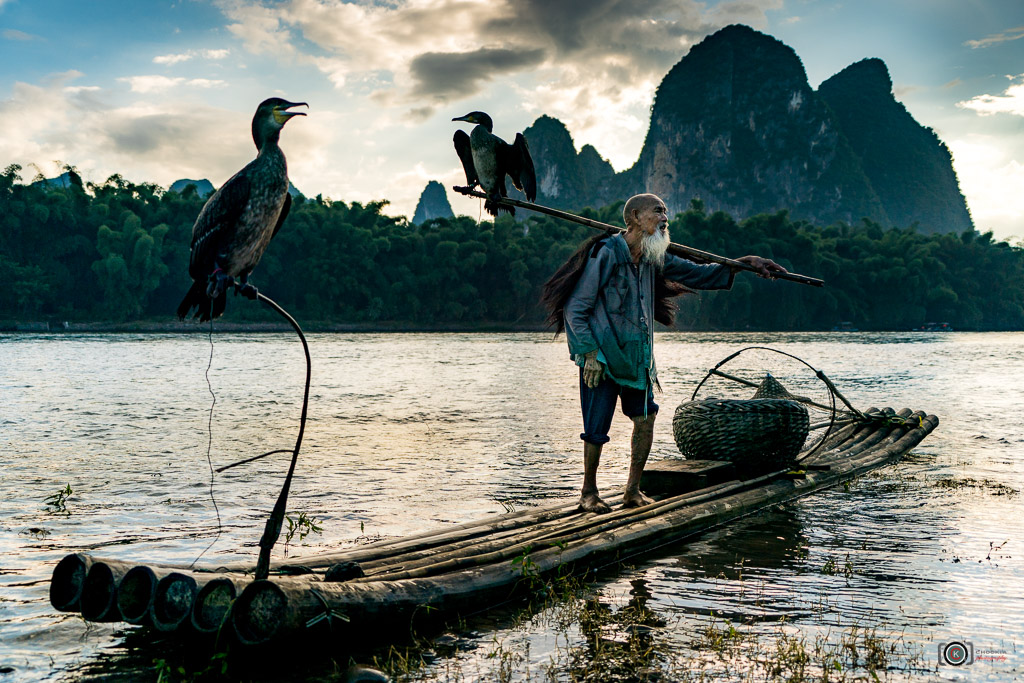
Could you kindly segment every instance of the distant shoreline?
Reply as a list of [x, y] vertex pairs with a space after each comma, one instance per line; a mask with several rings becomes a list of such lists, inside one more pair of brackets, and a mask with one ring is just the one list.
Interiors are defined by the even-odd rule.
[[[99, 322], [55, 322], [38, 321], [26, 322], [0, 321], [0, 333], [39, 333], [62, 334], [106, 333], [207, 333], [210, 328], [209, 324], [196, 321], [136, 321], [119, 323]], [[553, 330], [541, 324], [523, 324], [515, 325], [482, 322], [469, 324], [442, 323], [434, 324], [423, 324], [403, 322], [363, 323], [314, 322], [300, 323], [304, 332], [378, 333], [455, 332], [544, 332]], [[292, 328], [285, 322], [250, 322], [216, 321], [213, 329], [218, 332], [268, 333], [292, 332]]]
[[[35, 321], [27, 322], [0, 320], [0, 333], [51, 334], [131, 333], [177, 334], [184, 333], [209, 333], [210, 325], [196, 321], [136, 321], [119, 323], [101, 322], [57, 322]], [[315, 321], [300, 323], [305, 333], [416, 333], [437, 332], [460, 333], [479, 332], [483, 333], [544, 332], [555, 334], [552, 328], [542, 324], [513, 324], [484, 322], [423, 324], [406, 322], [346, 323]], [[668, 329], [658, 325], [656, 332], [763, 333], [820, 333], [824, 332], [841, 333], [915, 332], [930, 333], [946, 333], [939, 330], [913, 330], [901, 329], [879, 330], [784, 330], [750, 329], [741, 330], [697, 329], [686, 330]], [[292, 328], [284, 322], [243, 322], [218, 320], [214, 325], [214, 332], [269, 333], [292, 332]], [[966, 332], [1010, 332], [1022, 330], [955, 330]]]

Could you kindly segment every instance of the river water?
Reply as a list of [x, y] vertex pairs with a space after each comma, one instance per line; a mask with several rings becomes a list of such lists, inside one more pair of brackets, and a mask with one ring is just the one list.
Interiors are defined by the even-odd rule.
[[[677, 455], [671, 432], [671, 413], [716, 362], [746, 346], [765, 345], [797, 355], [825, 371], [855, 405], [920, 409], [940, 416], [940, 427], [904, 460], [840, 487], [772, 509], [602, 573], [587, 600], [556, 599], [524, 615], [479, 618], [427, 645], [409, 680], [721, 680], [870, 675], [893, 679], [1005, 681], [1024, 676], [1024, 526], [1020, 492], [1024, 484], [1024, 333], [882, 333], [750, 334], [660, 333], [655, 344], [664, 392], [651, 461]], [[201, 334], [0, 335], [0, 683], [121, 674], [156, 681], [159, 649], [129, 656], [133, 630], [52, 611], [46, 594], [53, 565], [66, 553], [81, 550], [142, 561], [190, 562], [205, 551], [203, 565], [255, 558], [263, 522], [277, 495], [288, 456], [275, 456], [216, 475], [210, 494], [210, 468], [294, 444], [305, 363], [298, 342], [286, 334], [213, 334]], [[575, 496], [581, 477], [577, 377], [561, 340], [546, 334], [326, 334], [309, 336], [314, 370], [306, 437], [288, 508], [316, 519], [323, 532], [291, 541], [292, 556], [377, 538], [407, 534]], [[608, 488], [625, 483], [630, 424], [617, 415], [598, 481]], [[937, 648], [953, 639], [972, 644], [975, 662], [958, 667], [938, 664]], [[70, 485], [63, 511], [45, 501]]]

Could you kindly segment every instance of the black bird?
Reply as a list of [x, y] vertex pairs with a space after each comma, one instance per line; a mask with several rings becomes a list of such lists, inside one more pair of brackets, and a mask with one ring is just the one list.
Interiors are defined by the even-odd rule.
[[454, 135], [454, 146], [462, 162], [470, 189], [478, 184], [489, 197], [485, 202], [484, 209], [494, 217], [502, 210], [514, 215], [514, 207], [499, 204], [496, 200], [507, 196], [505, 182], [506, 174], [511, 178], [514, 186], [523, 192], [531, 203], [536, 199], [536, 177], [533, 163], [525, 137], [518, 132], [512, 145], [493, 134], [493, 124], [490, 116], [478, 110], [452, 120], [477, 124], [469, 135], [460, 129]]
[[238, 291], [249, 298], [256, 298], [257, 292], [247, 279], [289, 213], [291, 202], [285, 157], [278, 144], [280, 131], [291, 117], [306, 114], [287, 110], [307, 103], [293, 103], [280, 98], [270, 98], [260, 104], [252, 120], [252, 137], [258, 149], [257, 157], [231, 178], [209, 198], [197, 218], [192, 231], [189, 271], [193, 284], [177, 309], [177, 317], [182, 320], [194, 309], [201, 322], [220, 316], [225, 310], [227, 289], [234, 284], [234, 278], [238, 277], [242, 286]]

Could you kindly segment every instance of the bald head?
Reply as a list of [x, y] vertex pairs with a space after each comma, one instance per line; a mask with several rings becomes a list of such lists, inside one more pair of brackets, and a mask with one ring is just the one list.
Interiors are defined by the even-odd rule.
[[655, 194], [640, 194], [632, 197], [624, 204], [623, 215], [627, 227], [624, 237], [635, 262], [642, 259], [660, 266], [664, 259], [664, 255], [669, 244], [669, 239], [667, 208], [664, 202]]
[[627, 200], [623, 209], [623, 218], [627, 229], [639, 227], [639, 216], [645, 210], [658, 205], [664, 205], [664, 203], [657, 195], [647, 193], [635, 195]]

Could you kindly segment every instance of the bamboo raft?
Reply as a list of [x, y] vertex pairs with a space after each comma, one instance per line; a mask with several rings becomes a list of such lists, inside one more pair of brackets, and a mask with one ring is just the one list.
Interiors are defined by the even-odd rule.
[[[599, 515], [577, 512], [576, 500], [353, 548], [272, 565], [269, 579], [253, 580], [254, 566], [237, 565], [214, 571], [130, 563], [78, 554], [66, 555], [55, 568], [50, 585], [50, 603], [59, 611], [78, 612], [89, 621], [119, 621], [147, 626], [164, 633], [230, 635], [240, 644], [256, 645], [325, 628], [334, 636], [366, 634], [379, 626], [409, 625], [415, 616], [475, 613], [526, 590], [538, 578], [571, 571], [576, 574], [690, 537], [759, 510], [833, 486], [895, 461], [917, 445], [938, 425], [938, 418], [927, 413], [885, 409], [864, 411], [862, 418], [843, 426], [800, 463], [798, 471], [781, 471], [743, 480], [728, 462], [671, 459], [648, 466], [641, 486], [657, 500], [652, 505]], [[345, 573], [348, 580], [333, 580]]]

